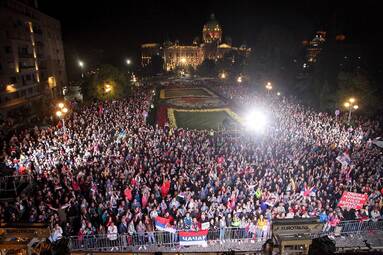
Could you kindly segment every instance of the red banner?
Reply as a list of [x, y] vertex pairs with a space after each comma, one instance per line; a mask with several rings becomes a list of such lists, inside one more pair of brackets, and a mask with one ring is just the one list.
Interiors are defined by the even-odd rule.
[[361, 209], [366, 202], [368, 198], [368, 195], [366, 194], [362, 194], [351, 192], [344, 192], [338, 204], [339, 207], [345, 208], [349, 207], [350, 208], [357, 209]]

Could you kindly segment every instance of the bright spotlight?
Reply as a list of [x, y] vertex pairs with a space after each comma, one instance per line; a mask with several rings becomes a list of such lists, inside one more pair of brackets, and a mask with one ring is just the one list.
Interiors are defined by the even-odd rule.
[[251, 111], [245, 118], [245, 125], [247, 129], [252, 131], [259, 132], [263, 132], [265, 128], [267, 123], [267, 119], [265, 114], [263, 112], [259, 111]]

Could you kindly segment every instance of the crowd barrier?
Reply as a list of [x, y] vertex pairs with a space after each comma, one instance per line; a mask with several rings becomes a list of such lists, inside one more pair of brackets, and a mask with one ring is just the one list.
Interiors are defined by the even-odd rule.
[[19, 188], [23, 185], [30, 184], [32, 181], [32, 176], [28, 174], [26, 174], [24, 175], [5, 176], [1, 176], [0, 179], [0, 192], [3, 194], [7, 192], [12, 192], [12, 193], [17, 195], [17, 192]]
[[[123, 251], [128, 247], [163, 246], [168, 247], [179, 246], [179, 238], [178, 231], [174, 233], [162, 231], [156, 231], [154, 232], [137, 233], [130, 235], [131, 234], [113, 235], [95, 235], [80, 237], [69, 237], [69, 247], [71, 251], [94, 251], [117, 250]], [[262, 230], [258, 229], [254, 233], [245, 228], [227, 228], [215, 230], [208, 230], [207, 240], [207, 244], [218, 243], [224, 243], [228, 241], [253, 241], [266, 240], [272, 237], [269, 225], [266, 229]], [[325, 225], [321, 235], [341, 235], [362, 233], [363, 232], [377, 230], [383, 230], [383, 221], [344, 221], [335, 226]]]

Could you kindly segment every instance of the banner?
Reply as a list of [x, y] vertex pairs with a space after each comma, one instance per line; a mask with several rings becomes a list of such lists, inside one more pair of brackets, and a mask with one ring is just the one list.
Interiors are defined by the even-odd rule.
[[158, 216], [155, 219], [155, 225], [157, 230], [160, 230], [175, 233], [176, 231], [176, 229], [171, 227], [170, 221], [169, 219]]
[[191, 245], [201, 245], [206, 246], [207, 244], [207, 238], [208, 230], [202, 230], [198, 231], [190, 231], [192, 232], [180, 231], [179, 233], [179, 237], [180, 245], [188, 246]]
[[345, 191], [342, 196], [338, 204], [339, 207], [347, 207], [352, 208], [357, 210], [362, 208], [368, 198], [368, 196], [367, 194], [363, 194], [351, 192], [347, 192]]

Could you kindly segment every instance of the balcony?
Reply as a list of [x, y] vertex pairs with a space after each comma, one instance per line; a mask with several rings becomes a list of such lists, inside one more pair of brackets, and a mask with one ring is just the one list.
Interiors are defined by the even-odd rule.
[[27, 65], [29, 66], [23, 65], [22, 67], [20, 64], [19, 68], [20, 72], [27, 71], [33, 71], [35, 70], [35, 66], [33, 65]]
[[25, 53], [20, 53], [18, 54], [19, 58], [28, 58], [26, 59], [34, 58], [33, 54]]

